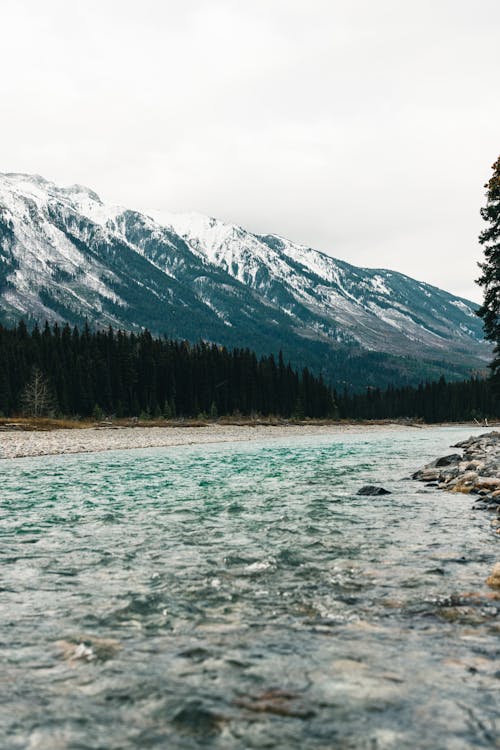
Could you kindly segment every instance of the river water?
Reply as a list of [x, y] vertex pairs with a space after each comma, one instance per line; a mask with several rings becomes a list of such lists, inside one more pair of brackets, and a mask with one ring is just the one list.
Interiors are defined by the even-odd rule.
[[[500, 556], [498, 538], [492, 534], [487, 513], [472, 510], [471, 497], [438, 492], [406, 479], [421, 464], [448, 451], [448, 446], [474, 432], [470, 427], [393, 431], [381, 428], [360, 433], [260, 442], [9, 460], [0, 462], [1, 491], [0, 746], [3, 750], [119, 750], [161, 748], [409, 749], [456, 750], [500, 746], [500, 602], [488, 597], [484, 579]], [[383, 483], [393, 494], [382, 497], [361, 497], [354, 494], [364, 483]]]

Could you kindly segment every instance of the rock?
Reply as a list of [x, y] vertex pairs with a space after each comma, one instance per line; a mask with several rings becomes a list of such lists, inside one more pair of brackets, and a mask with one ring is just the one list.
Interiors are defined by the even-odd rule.
[[440, 476], [440, 472], [435, 470], [424, 470], [421, 472], [419, 472], [419, 476], [413, 478], [418, 478], [419, 480], [427, 482], [431, 482], [439, 480]]
[[432, 466], [431, 467], [427, 466], [420, 470], [419, 470], [412, 475], [412, 479], [423, 481], [437, 481], [440, 476], [440, 472]]
[[60, 640], [55, 643], [62, 651], [64, 659], [72, 663], [78, 661], [88, 662], [99, 661], [105, 662], [114, 657], [122, 647], [118, 641], [111, 639], [98, 638], [93, 636], [85, 636], [74, 641]]
[[491, 477], [479, 476], [476, 483], [477, 487], [482, 489], [491, 490], [498, 490], [500, 487], [500, 477]]
[[458, 463], [463, 459], [459, 454], [451, 454], [438, 459], [435, 463], [435, 467], [443, 467]]
[[470, 485], [468, 485], [461, 483], [457, 483], [451, 490], [451, 492], [456, 493], [466, 494], [470, 494], [472, 489]]
[[251, 712], [273, 714], [278, 716], [305, 719], [309, 719], [315, 717], [315, 711], [300, 702], [300, 696], [290, 691], [275, 689], [271, 689], [263, 692], [257, 695], [252, 695], [235, 699], [234, 704], [239, 707]]
[[500, 563], [496, 563], [494, 566], [490, 575], [486, 580], [486, 583], [492, 588], [500, 588]]
[[213, 737], [221, 732], [221, 718], [210, 711], [203, 707], [199, 701], [191, 701], [177, 713], [172, 722], [178, 731], [198, 737], [207, 738]]
[[357, 495], [378, 496], [392, 494], [390, 491], [382, 487], [370, 485], [366, 485], [358, 490]]
[[461, 478], [463, 482], [471, 482], [469, 483], [475, 482], [478, 478], [478, 473], [475, 471], [466, 470], [463, 474]]

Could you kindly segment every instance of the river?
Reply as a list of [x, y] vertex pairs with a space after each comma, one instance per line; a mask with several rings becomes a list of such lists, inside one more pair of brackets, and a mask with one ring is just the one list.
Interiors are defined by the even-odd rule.
[[[369, 429], [364, 433], [216, 445], [10, 460], [0, 461], [1, 605], [0, 747], [4, 750], [141, 750], [148, 748], [281, 748], [289, 750], [404, 749], [460, 750], [500, 746], [500, 603], [489, 596], [484, 580], [500, 556], [486, 513], [472, 510], [471, 497], [440, 492], [407, 479], [423, 463], [447, 452], [450, 444], [482, 431], [459, 427], [398, 431]], [[355, 492], [366, 483], [382, 484], [393, 493], [382, 497], [358, 497]]]

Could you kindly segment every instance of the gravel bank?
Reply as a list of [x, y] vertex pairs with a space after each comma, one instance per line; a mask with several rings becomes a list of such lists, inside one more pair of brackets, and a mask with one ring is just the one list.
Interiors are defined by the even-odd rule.
[[102, 451], [217, 443], [240, 441], [275, 439], [285, 437], [315, 435], [333, 435], [349, 432], [361, 432], [375, 429], [380, 430], [405, 430], [418, 428], [394, 424], [381, 426], [351, 425], [230, 425], [210, 424], [206, 426], [196, 427], [92, 427], [85, 429], [59, 429], [47, 432], [25, 431], [3, 429], [0, 433], [0, 457], [4, 459], [35, 456], [77, 453], [100, 452]]

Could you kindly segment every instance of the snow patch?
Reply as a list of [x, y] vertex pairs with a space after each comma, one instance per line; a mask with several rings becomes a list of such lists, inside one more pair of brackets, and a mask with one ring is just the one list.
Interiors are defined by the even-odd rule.
[[476, 314], [471, 307], [460, 300], [452, 300], [450, 303], [459, 309], [465, 314], [469, 317], [477, 318]]
[[390, 295], [392, 291], [387, 287], [384, 277], [377, 275], [371, 278], [371, 284], [375, 291], [383, 294]]

